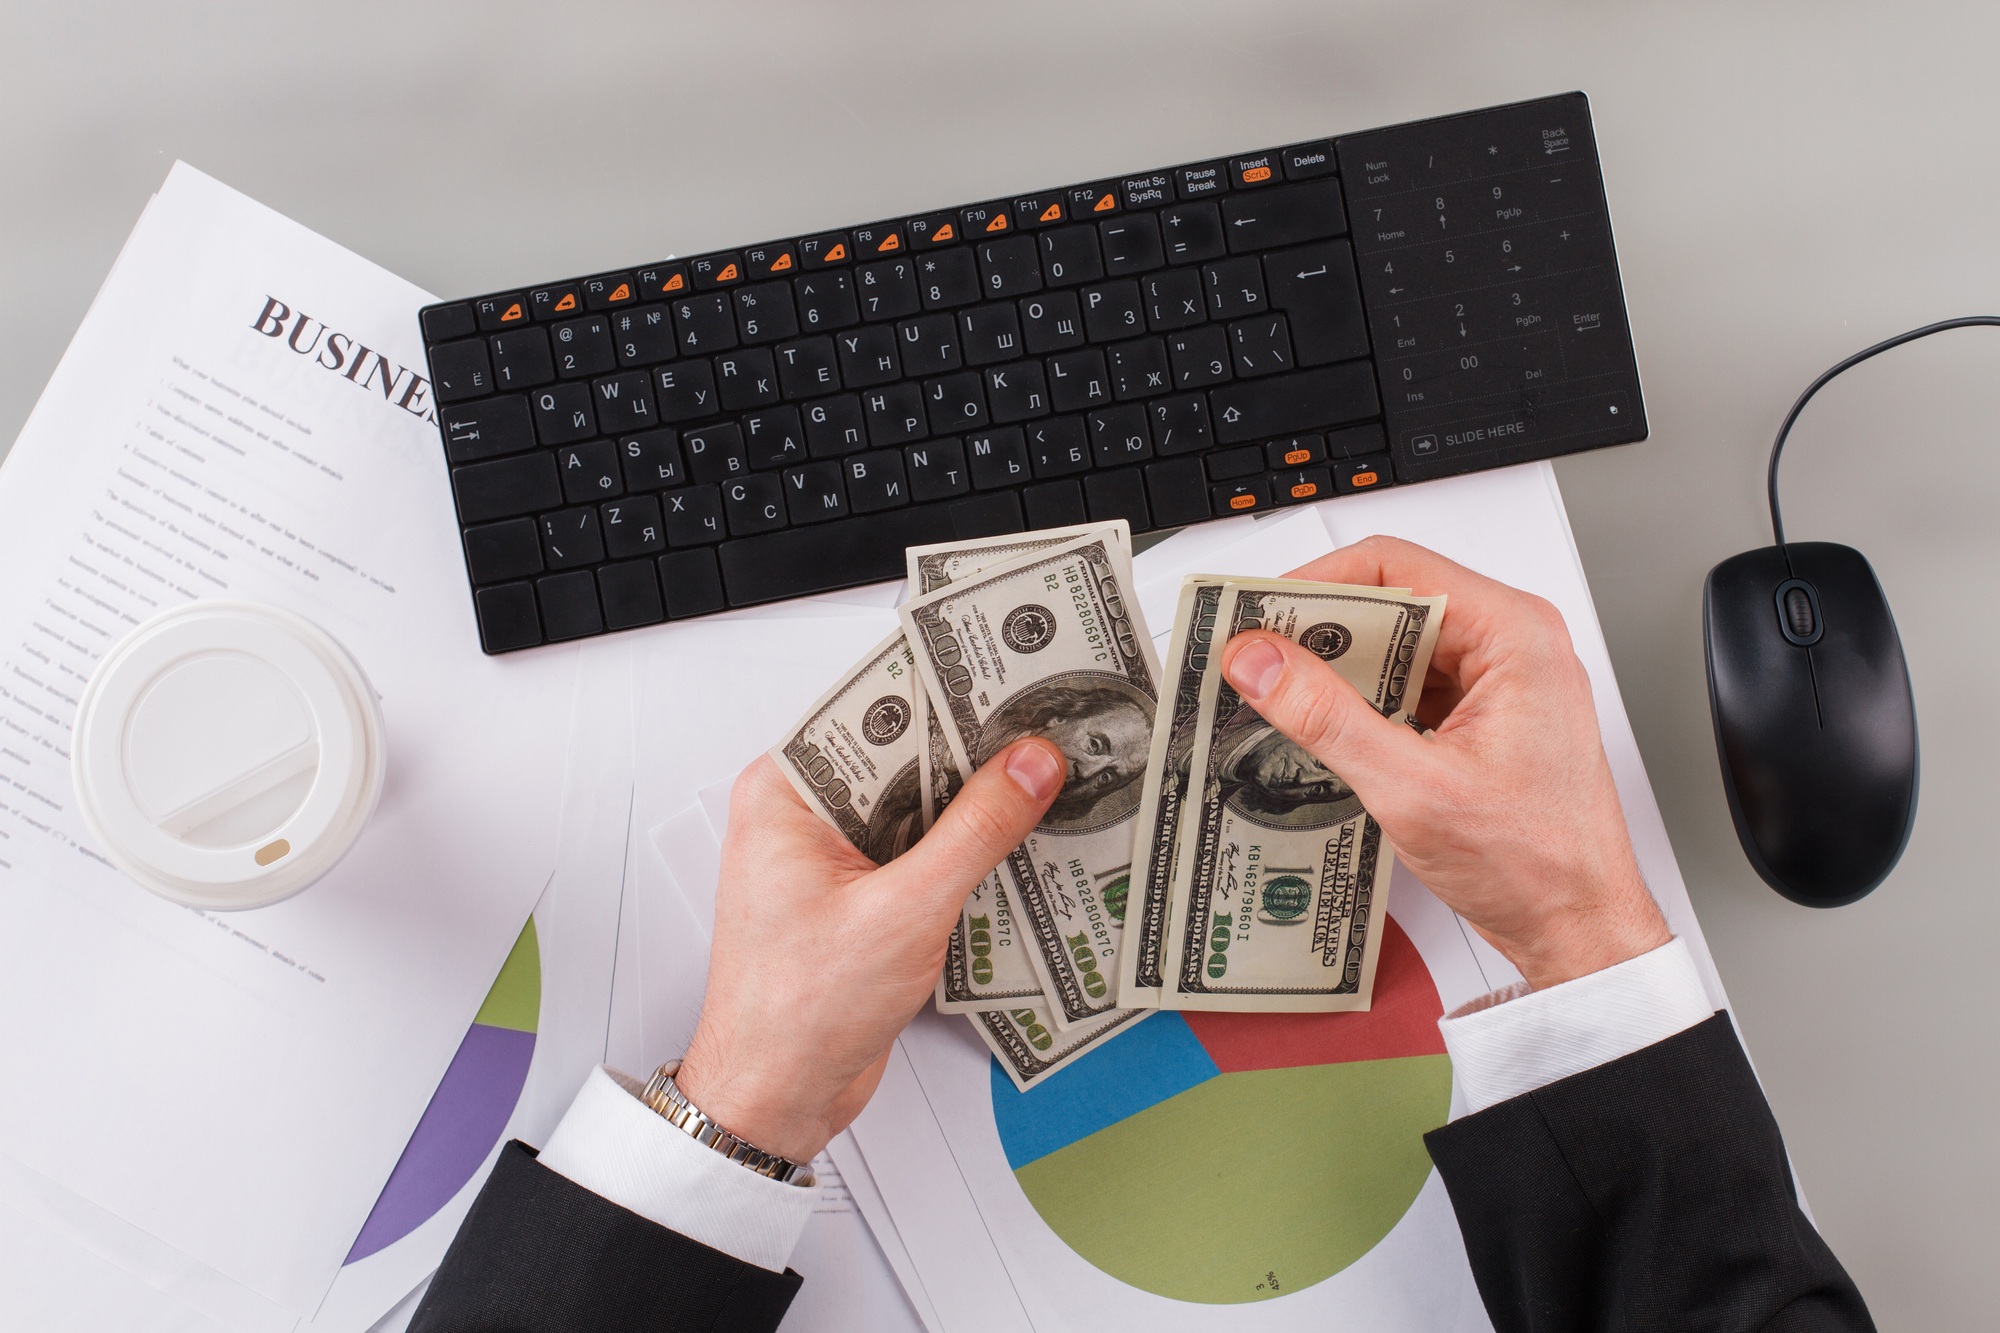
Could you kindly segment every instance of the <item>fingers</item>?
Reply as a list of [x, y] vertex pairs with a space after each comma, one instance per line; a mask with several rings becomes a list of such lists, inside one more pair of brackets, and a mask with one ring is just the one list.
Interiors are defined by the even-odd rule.
[[1392, 537], [1373, 536], [1334, 551], [1285, 576], [1313, 581], [1410, 588], [1417, 596], [1447, 595], [1449, 602], [1432, 660], [1433, 667], [1456, 680], [1461, 687], [1469, 686], [1485, 664], [1487, 640], [1493, 625], [1510, 619], [1514, 606], [1525, 594], [1477, 573], [1427, 548]]
[[1263, 630], [1236, 635], [1224, 648], [1223, 675], [1266, 720], [1353, 787], [1366, 803], [1372, 792], [1383, 792], [1421, 778], [1435, 760], [1423, 740], [1406, 726], [1386, 718], [1318, 657], [1281, 636]]
[[1049, 741], [1028, 737], [1003, 750], [971, 777], [929, 831], [915, 846], [891, 863], [899, 878], [907, 877], [912, 892], [934, 897], [940, 911], [956, 911], [973, 887], [1030, 834], [1062, 788], [1068, 766], [1060, 750]]

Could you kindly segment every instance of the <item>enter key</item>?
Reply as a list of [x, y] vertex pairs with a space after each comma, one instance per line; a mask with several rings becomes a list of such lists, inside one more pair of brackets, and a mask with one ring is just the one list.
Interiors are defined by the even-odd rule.
[[1357, 273], [1350, 244], [1346, 240], [1315, 243], [1268, 254], [1263, 259], [1270, 306], [1288, 315], [1295, 359], [1299, 366], [1312, 366], [1367, 356], [1370, 346]]

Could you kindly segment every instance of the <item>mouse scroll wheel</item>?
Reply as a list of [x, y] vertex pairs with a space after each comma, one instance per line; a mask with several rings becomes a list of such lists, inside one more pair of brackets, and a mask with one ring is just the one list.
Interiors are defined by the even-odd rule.
[[1787, 590], [1783, 599], [1783, 609], [1787, 624], [1792, 636], [1797, 639], [1811, 639], [1816, 627], [1814, 609], [1811, 599], [1805, 588], [1796, 586]]

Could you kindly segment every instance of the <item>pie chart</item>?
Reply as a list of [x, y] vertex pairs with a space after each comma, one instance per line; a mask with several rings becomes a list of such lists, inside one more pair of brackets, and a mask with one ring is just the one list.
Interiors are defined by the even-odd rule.
[[353, 1264], [404, 1238], [451, 1200], [476, 1173], [506, 1129], [528, 1075], [535, 1044], [541, 997], [540, 955], [534, 920], [529, 918], [343, 1263]]
[[1265, 1300], [1317, 1284], [1353, 1264], [1388, 1234], [1415, 1200], [1433, 1169], [1420, 1135], [1447, 1120], [1453, 1075], [1436, 1023], [1442, 1012], [1438, 991], [1416, 947], [1394, 919], [1387, 919], [1371, 1011], [1346, 1014], [1266, 1014], [1161, 1012], [1023, 1095], [994, 1063], [991, 1095], [1002, 1147], [1016, 1179], [1039, 1216], [1076, 1253], [1115, 1280], [1170, 1299], [1217, 1305]]

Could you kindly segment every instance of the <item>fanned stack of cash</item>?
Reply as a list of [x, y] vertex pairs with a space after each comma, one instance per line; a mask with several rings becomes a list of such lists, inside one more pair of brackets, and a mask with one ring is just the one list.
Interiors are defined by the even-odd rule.
[[1214, 648], [1244, 629], [1267, 628], [1313, 650], [1391, 719], [1409, 722], [1430, 658], [1445, 600], [1391, 589], [1191, 575], [1181, 590], [1164, 679], [1134, 595], [1129, 531], [1122, 521], [908, 550], [909, 598], [898, 612], [903, 628], [848, 672], [771, 754], [809, 805], [878, 864], [901, 854], [936, 820], [968, 774], [1021, 736], [1045, 736], [1068, 756], [1068, 781], [1041, 825], [969, 896], [949, 944], [936, 1007], [966, 1015], [1023, 1091], [1158, 1008], [1287, 1011], [1363, 1010], [1369, 1005], [1392, 854], [1376, 824], [1342, 780], [1264, 722], [1221, 677]]

